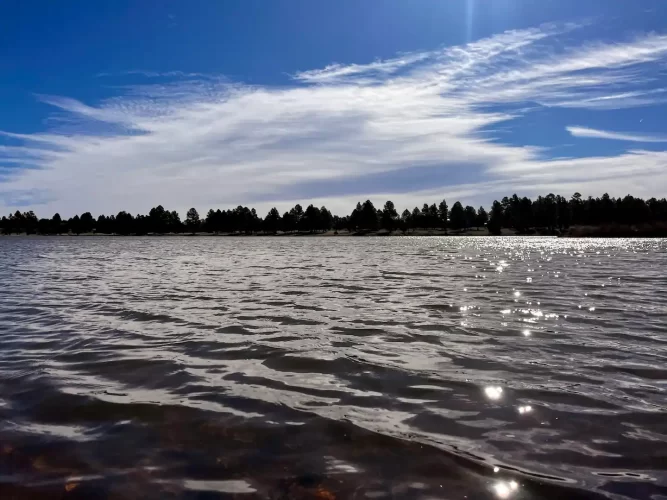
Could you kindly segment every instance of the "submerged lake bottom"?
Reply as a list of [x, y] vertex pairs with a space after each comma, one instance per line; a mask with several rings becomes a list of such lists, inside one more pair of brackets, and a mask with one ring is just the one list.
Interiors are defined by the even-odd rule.
[[667, 253], [667, 240], [449, 237], [355, 238], [12, 237], [0, 239], [0, 498], [207, 499], [382, 499], [386, 498], [509, 499], [667, 498]]

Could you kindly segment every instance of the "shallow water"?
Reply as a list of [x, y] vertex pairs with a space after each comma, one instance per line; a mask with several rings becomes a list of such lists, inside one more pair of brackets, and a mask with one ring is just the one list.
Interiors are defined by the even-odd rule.
[[0, 237], [0, 498], [499, 498], [667, 498], [667, 240], [588, 240], [541, 238], [219, 238]]

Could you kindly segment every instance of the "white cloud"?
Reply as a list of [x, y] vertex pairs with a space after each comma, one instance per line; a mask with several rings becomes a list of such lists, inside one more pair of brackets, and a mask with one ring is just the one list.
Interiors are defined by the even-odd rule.
[[660, 88], [648, 90], [607, 94], [598, 92], [591, 92], [588, 97], [579, 96], [574, 99], [553, 102], [553, 107], [574, 108], [580, 108], [592, 110], [612, 110], [648, 106], [667, 103], [667, 96], [658, 95], [667, 93], [667, 89]]
[[576, 137], [605, 139], [632, 142], [657, 143], [667, 142], [667, 136], [663, 137], [632, 133], [608, 131], [576, 126], [569, 126], [565, 128], [571, 135]]
[[[309, 70], [300, 72], [294, 75], [294, 79], [309, 83], [331, 84], [336, 83], [343, 83], [357, 78], [361, 75], [365, 76], [365, 82], [370, 83], [380, 81], [380, 78], [384, 78], [420, 61], [423, 61], [436, 54], [427, 52], [427, 53], [410, 54], [406, 56], [385, 61], [376, 61], [372, 63], [360, 65], [356, 64], [347, 65], [335, 64], [330, 65], [322, 69]], [[359, 84], [358, 78], [354, 83]]]
[[[0, 209], [11, 210], [32, 193], [39, 193], [32, 208], [44, 215], [57, 211], [64, 215], [90, 210], [96, 213], [115, 213], [122, 209], [144, 213], [157, 204], [182, 211], [193, 205], [201, 209], [255, 204], [260, 211], [275, 204], [284, 210], [290, 202], [326, 202], [345, 214], [361, 197], [380, 203], [391, 196], [399, 208], [458, 196], [466, 203], [489, 203], [494, 197], [516, 191], [527, 194], [542, 190], [594, 192], [605, 190], [622, 195], [632, 177], [636, 195], [658, 194], [666, 186], [665, 153], [635, 151], [614, 157], [545, 160], [546, 152], [536, 147], [499, 142], [487, 131], [533, 112], [536, 103], [559, 107], [608, 107], [658, 103], [663, 89], [635, 76], [667, 60], [667, 36], [647, 35], [621, 43], [593, 44], [553, 52], [562, 33], [575, 28], [546, 27], [508, 32], [464, 45], [363, 64], [339, 65], [297, 73], [293, 85], [284, 87], [248, 86], [218, 78], [188, 78], [169, 83], [124, 87], [120, 95], [94, 106], [71, 98], [39, 96], [60, 111], [51, 131], [34, 134], [4, 134], [6, 144], [0, 150]], [[328, 182], [370, 183], [374, 177], [388, 179], [399, 172], [437, 164], [443, 172], [428, 190], [406, 189], [399, 180], [389, 187], [368, 189], [376, 194], [323, 196]], [[36, 165], [42, 169], [2, 171], [2, 165]]]

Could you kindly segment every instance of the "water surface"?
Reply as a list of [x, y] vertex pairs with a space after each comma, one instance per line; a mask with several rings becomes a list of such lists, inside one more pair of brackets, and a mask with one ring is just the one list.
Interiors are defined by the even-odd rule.
[[434, 238], [27, 237], [0, 237], [0, 497], [15, 498], [457, 498], [667, 498], [667, 240], [586, 240], [543, 238]]

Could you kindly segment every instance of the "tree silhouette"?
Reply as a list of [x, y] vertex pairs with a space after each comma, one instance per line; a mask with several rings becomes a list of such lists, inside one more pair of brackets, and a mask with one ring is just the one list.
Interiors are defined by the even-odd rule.
[[361, 227], [362, 221], [362, 216], [363, 208], [360, 202], [358, 202], [355, 208], [349, 218], [348, 227], [351, 232], [356, 230]]
[[547, 228], [549, 231], [553, 231], [557, 224], [557, 207], [555, 197], [552, 193], [545, 197], [539, 196], [537, 200], [533, 203], [535, 220], [535, 224], [539, 227]]
[[250, 233], [253, 234], [261, 230], [262, 221], [257, 214], [255, 208], [251, 208], [253, 209], [250, 209]]
[[413, 229], [420, 228], [424, 227], [422, 223], [422, 217], [420, 209], [418, 207], [414, 207], [410, 218], [410, 227]]
[[412, 217], [410, 211], [406, 208], [401, 215], [400, 226], [403, 233], [405, 233], [410, 229], [411, 223], [411, 219]]
[[276, 234], [280, 228], [281, 224], [281, 218], [278, 211], [274, 206], [268, 213], [264, 220], [264, 231]]
[[387, 201], [384, 206], [382, 211], [381, 222], [381, 228], [385, 229], [391, 232], [398, 226], [398, 214], [392, 201]]
[[80, 226], [81, 232], [86, 233], [92, 232], [95, 224], [95, 220], [90, 212], [86, 212], [81, 215], [80, 220]]
[[428, 203], [424, 203], [422, 207], [420, 216], [421, 220], [421, 226], [428, 229], [432, 228], [432, 222], [430, 215], [430, 211]]
[[319, 229], [323, 231], [328, 231], [333, 227], [334, 223], [334, 217], [330, 211], [323, 205], [320, 209], [320, 214]]
[[567, 199], [560, 195], [556, 197], [556, 208], [558, 216], [558, 226], [560, 230], [570, 227], [571, 223], [571, 212], [569, 208]]
[[296, 231], [296, 222], [293, 215], [291, 211], [283, 213], [282, 219], [281, 230], [286, 233], [290, 233]]
[[514, 228], [521, 231], [534, 226], [534, 219], [535, 221], [534, 213], [533, 204], [531, 200], [527, 197], [523, 197], [520, 201], [518, 206], [520, 223], [519, 225], [515, 225]]
[[316, 231], [319, 227], [320, 223], [320, 209], [311, 204], [308, 206], [301, 219], [301, 229], [308, 232], [312, 233]]
[[209, 232], [218, 233], [218, 218], [215, 210], [211, 209], [207, 212], [207, 214], [203, 224], [205, 230]]
[[150, 210], [148, 215], [150, 223], [150, 227], [149, 228], [150, 232], [161, 234], [167, 232], [167, 220], [166, 211], [162, 205], [158, 205]]
[[59, 213], [55, 213], [51, 220], [51, 231], [55, 234], [61, 234], [62, 219]]
[[573, 221], [576, 224], [584, 224], [584, 208], [582, 200], [582, 196], [579, 192], [575, 192], [572, 197], [570, 201], [571, 212]]
[[111, 234], [115, 232], [114, 224], [115, 222], [115, 218], [113, 218], [113, 221], [108, 217], [102, 214], [98, 218], [95, 225], [97, 233], [102, 234]]
[[134, 218], [133, 225], [133, 231], [135, 235], [145, 235], [149, 233], [151, 228], [151, 224], [150, 217], [140, 214], [136, 214], [138, 215]]
[[490, 233], [496, 235], [502, 234], [501, 232], [504, 214], [504, 210], [502, 204], [496, 200], [493, 203], [487, 227]]
[[[40, 234], [52, 234], [52, 230], [51, 221], [50, 219], [41, 218], [38, 222], [37, 227], [37, 233]], [[0, 232], [2, 229], [2, 224], [0, 224]]]
[[439, 210], [435, 203], [431, 205], [430, 204], [428, 213], [429, 227], [431, 228], [435, 228], [439, 227], [440, 223], [439, 222]]
[[486, 225], [488, 221], [488, 215], [486, 211], [483, 206], [480, 206], [477, 212], [477, 217], [475, 223], [478, 229]]
[[439, 204], [438, 209], [438, 218], [440, 227], [446, 232], [448, 225], [448, 219], [449, 215], [448, 206], [444, 198]]
[[25, 214], [17, 210], [14, 214], [12, 218], [15, 231], [18, 234], [26, 231], [26, 221]]
[[477, 216], [477, 212], [474, 207], [470, 206], [466, 206], [464, 211], [465, 213], [465, 225], [466, 229], [467, 229], [476, 225]]
[[79, 236], [82, 231], [82, 227], [80, 219], [81, 218], [77, 214], [68, 221], [69, 230], [70, 232], [75, 234]]
[[341, 216], [334, 215], [333, 218], [333, 227], [337, 235], [338, 231], [339, 231], [344, 229], [348, 227], [348, 224], [349, 216], [339, 217]]
[[38, 224], [39, 222], [37, 217], [33, 211], [29, 211], [22, 214], [23, 224], [23, 228], [26, 234], [33, 234], [37, 232]]
[[377, 212], [374, 206], [370, 200], [366, 200], [361, 208], [360, 227], [366, 230], [375, 230], [378, 225], [378, 217]]
[[304, 213], [302, 206], [298, 203], [295, 207], [290, 210], [290, 214], [293, 220], [294, 224], [294, 230], [297, 231], [301, 230], [301, 221], [303, 217]]
[[132, 215], [124, 211], [121, 211], [116, 215], [115, 220], [115, 233], [123, 235], [128, 235], [132, 233], [134, 229], [134, 219]]
[[393, 202], [387, 201], [381, 210], [376, 210], [370, 199], [358, 204], [348, 217], [335, 216], [325, 207], [318, 208], [311, 204], [305, 211], [298, 204], [281, 217], [274, 206], [263, 220], [254, 209], [242, 206], [225, 210], [210, 208], [202, 225], [196, 210], [188, 210], [185, 226], [176, 211], [169, 211], [160, 205], [150, 210], [148, 215], [133, 215], [122, 210], [115, 216], [101, 215], [95, 220], [90, 212], [74, 216], [65, 222], [57, 212], [51, 219], [38, 219], [33, 211], [17, 211], [0, 219], [0, 230], [3, 234], [20, 233], [60, 234], [65, 233], [77, 234], [93, 231], [100, 234], [137, 235], [146, 234], [179, 233], [186, 229], [193, 233], [200, 231], [229, 234], [242, 233], [246, 234], [306, 231], [313, 233], [330, 230], [371, 231], [381, 228], [391, 232], [400, 228], [405, 234], [412, 229], [452, 228], [457, 229], [486, 226], [491, 234], [501, 234], [503, 228], [511, 229], [520, 234], [536, 232], [554, 234], [575, 226], [602, 226], [604, 234], [635, 235], [638, 227], [643, 231], [648, 227], [649, 234], [664, 234], [667, 230], [667, 200], [653, 198], [646, 200], [629, 195], [615, 198], [606, 193], [598, 198], [589, 197], [585, 199], [577, 192], [570, 199], [552, 193], [532, 199], [515, 195], [494, 201], [489, 214], [482, 206], [477, 210], [458, 201], [449, 209], [444, 199], [438, 205], [425, 203], [421, 209], [415, 207], [412, 212], [405, 209], [400, 217]]
[[9, 234], [12, 234], [12, 232], [16, 232], [17, 234], [21, 233], [24, 229], [24, 218], [22, 213], [17, 210], [14, 214], [10, 214], [9, 219]]
[[453, 229], [458, 230], [463, 229], [466, 224], [466, 217], [464, 209], [461, 203], [457, 201], [452, 207], [450, 214], [450, 224]]
[[186, 225], [190, 231], [194, 234], [199, 227], [200, 222], [200, 218], [198, 213], [195, 208], [190, 208], [187, 213], [186, 218]]

